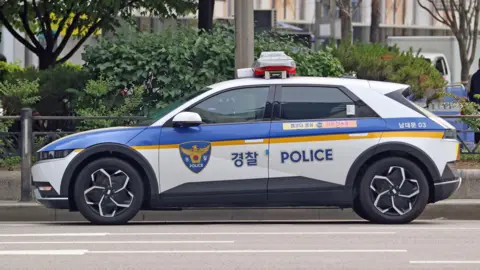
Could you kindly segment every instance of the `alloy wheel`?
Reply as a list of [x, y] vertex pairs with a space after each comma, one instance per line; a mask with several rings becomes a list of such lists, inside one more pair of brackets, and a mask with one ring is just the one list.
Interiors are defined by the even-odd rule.
[[91, 174], [91, 182], [85, 190], [84, 193], [85, 202], [91, 209], [102, 217], [114, 217], [122, 213], [131, 206], [134, 199], [134, 195], [130, 190], [130, 178], [126, 173], [121, 170], [109, 170], [101, 168], [102, 169], [97, 170]]
[[402, 216], [411, 211], [420, 192], [420, 187], [418, 182], [416, 179], [412, 179], [408, 172], [403, 167], [395, 166], [391, 166], [389, 169], [382, 173], [374, 176], [370, 184], [370, 194], [374, 207], [383, 214], [395, 216]]

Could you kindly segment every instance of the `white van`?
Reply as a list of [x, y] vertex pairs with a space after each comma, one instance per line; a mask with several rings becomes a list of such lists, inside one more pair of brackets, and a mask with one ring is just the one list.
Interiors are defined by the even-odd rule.
[[436, 69], [440, 72], [444, 80], [446, 80], [448, 84], [452, 83], [450, 68], [448, 61], [445, 55], [441, 53], [420, 53], [419, 55], [423, 57], [428, 61], [434, 65]]

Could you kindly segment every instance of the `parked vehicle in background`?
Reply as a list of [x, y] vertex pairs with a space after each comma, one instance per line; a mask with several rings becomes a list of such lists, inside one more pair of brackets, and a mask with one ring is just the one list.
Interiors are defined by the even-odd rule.
[[[420, 51], [420, 54], [432, 62], [447, 80], [449, 84], [456, 84], [461, 83], [461, 61], [459, 55], [460, 54], [457, 41], [454, 36], [392, 36], [387, 38], [388, 45], [392, 46], [396, 45], [401, 51], [408, 51], [411, 47], [415, 53], [416, 52]], [[480, 59], [480, 42], [477, 42], [475, 57], [474, 59]], [[476, 65], [471, 65], [469, 73], [471, 76], [477, 69]]]
[[445, 55], [441, 53], [420, 53], [419, 56], [423, 57], [428, 61], [439, 71], [443, 78], [449, 84], [453, 83], [452, 82], [452, 76], [450, 67]]

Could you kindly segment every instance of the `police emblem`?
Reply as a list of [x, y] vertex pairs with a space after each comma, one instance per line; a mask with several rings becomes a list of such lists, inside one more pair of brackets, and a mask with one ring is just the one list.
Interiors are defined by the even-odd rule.
[[179, 147], [181, 158], [183, 162], [192, 172], [196, 173], [200, 173], [207, 165], [210, 158], [211, 152], [211, 143], [202, 141], [196, 141], [192, 142], [188, 142], [180, 144]]

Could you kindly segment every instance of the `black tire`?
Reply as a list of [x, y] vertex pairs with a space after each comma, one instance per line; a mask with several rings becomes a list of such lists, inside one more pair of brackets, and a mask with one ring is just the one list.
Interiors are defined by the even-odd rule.
[[353, 206], [352, 208], [355, 213], [361, 218], [366, 220], [370, 220], [370, 219], [365, 213], [363, 209], [360, 205], [360, 203], [358, 199], [354, 201]]
[[[117, 225], [124, 224], [131, 220], [137, 214], [141, 207], [144, 199], [144, 186], [140, 175], [129, 163], [117, 158], [101, 158], [88, 164], [82, 169], [77, 178], [74, 187], [74, 199], [80, 213], [93, 224], [104, 225]], [[84, 192], [92, 186], [92, 175], [93, 173], [99, 183], [94, 185], [107, 187], [103, 190], [99, 189], [89, 192], [85, 197]], [[102, 202], [102, 206], [111, 206], [115, 211], [106, 211], [112, 208], [104, 208], [100, 211], [98, 206], [92, 206], [87, 203], [87, 200], [95, 201], [99, 202], [103, 195], [105, 203]], [[108, 176], [106, 178], [100, 169], [104, 169], [110, 176], [112, 185], [109, 185]], [[128, 183], [122, 191], [126, 179], [125, 174], [129, 178]], [[123, 172], [114, 176], [112, 172], [118, 172], [119, 169]], [[113, 202], [123, 205], [121, 208], [116, 206]], [[111, 215], [113, 213], [112, 218], [105, 215]]]
[[[367, 169], [360, 182], [358, 188], [359, 188], [358, 197], [354, 199], [359, 202], [356, 209], [368, 220], [374, 223], [387, 224], [403, 224], [411, 222], [419, 216], [424, 210], [428, 202], [429, 196], [429, 184], [422, 170], [414, 163], [408, 159], [397, 157], [390, 157], [378, 161], [373, 164]], [[402, 188], [398, 189], [400, 185], [394, 185], [402, 181], [398, 181], [398, 175], [401, 175], [401, 169], [398, 168], [403, 168], [405, 173], [405, 178], [417, 180], [415, 181], [405, 181]], [[389, 181], [384, 180], [375, 176], [386, 176], [390, 168], [395, 168], [390, 171], [396, 173], [396, 175], [390, 175]], [[378, 208], [374, 205], [379, 193], [386, 192], [377, 203]], [[416, 194], [413, 198], [407, 198], [401, 196]], [[398, 202], [398, 205], [404, 204], [406, 208], [402, 208], [391, 201]], [[385, 211], [388, 209], [387, 213], [382, 213], [379, 208]], [[411, 209], [408, 207], [405, 205], [411, 205]], [[372, 188], [371, 183], [374, 183]], [[394, 184], [392, 187], [390, 183]]]

